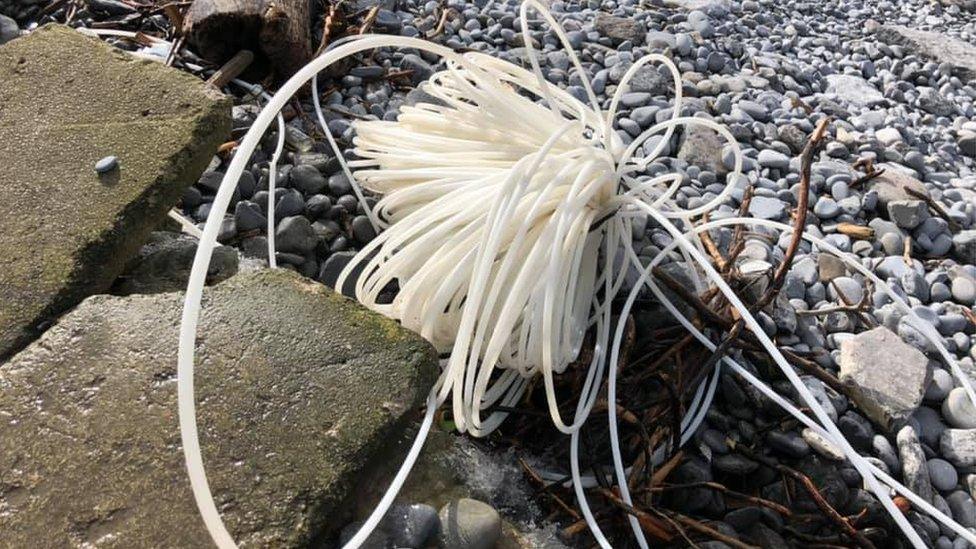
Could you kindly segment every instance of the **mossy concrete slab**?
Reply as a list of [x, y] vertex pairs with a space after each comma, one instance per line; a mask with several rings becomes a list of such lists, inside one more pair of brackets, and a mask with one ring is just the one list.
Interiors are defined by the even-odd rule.
[[[141, 60], [66, 27], [50, 25], [0, 47], [0, 213], [0, 253], [5, 258], [0, 278], [0, 360], [24, 346], [57, 316], [89, 295], [105, 291], [183, 192], [198, 177], [230, 130], [230, 100], [194, 77], [152, 61]], [[95, 162], [111, 154], [119, 158], [119, 169], [100, 175], [94, 171]]]
[[[196, 397], [202, 451], [210, 485], [227, 526], [241, 547], [292, 547], [309, 545], [345, 523], [342, 517], [361, 481], [360, 474], [388, 440], [398, 439], [402, 425], [422, 404], [439, 371], [435, 349], [420, 337], [320, 285], [287, 270], [262, 270], [238, 275], [205, 291], [197, 346]], [[193, 500], [181, 450], [176, 400], [176, 357], [182, 293], [123, 297], [95, 296], [87, 299], [0, 369], [0, 547], [212, 547]]]

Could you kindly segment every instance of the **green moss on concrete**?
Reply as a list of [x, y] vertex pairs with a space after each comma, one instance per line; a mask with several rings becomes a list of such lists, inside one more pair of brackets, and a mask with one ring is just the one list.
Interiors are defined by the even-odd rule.
[[[195, 378], [201, 445], [209, 481], [228, 528], [242, 547], [302, 547], [342, 525], [343, 502], [361, 488], [363, 468], [389, 440], [397, 438], [404, 421], [414, 416], [440, 371], [436, 353], [422, 338], [287, 270], [242, 273], [204, 291], [204, 307], [199, 326]], [[86, 299], [38, 340], [0, 367], [0, 407], [9, 417], [0, 433], [0, 463], [17, 464], [0, 478], [0, 547], [207, 547], [212, 545], [194, 504], [181, 453], [176, 404], [176, 354], [183, 294], [119, 297], [97, 296]]]
[[[138, 59], [66, 27], [50, 25], [0, 47], [0, 195], [0, 251], [8, 260], [0, 274], [0, 360], [23, 346], [58, 315], [88, 295], [106, 291], [147, 236], [203, 170], [230, 129], [230, 101], [194, 77], [151, 61]], [[120, 170], [100, 176], [92, 170], [96, 161], [111, 154], [120, 158]]]

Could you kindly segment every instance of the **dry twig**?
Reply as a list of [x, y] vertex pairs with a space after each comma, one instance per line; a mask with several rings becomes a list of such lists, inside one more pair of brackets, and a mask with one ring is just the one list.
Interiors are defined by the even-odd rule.
[[164, 63], [166, 67], [172, 66], [180, 50], [183, 46], [185, 42], [185, 36], [180, 36], [177, 40], [172, 46], [170, 50]]
[[681, 490], [699, 488], [709, 488], [720, 492], [730, 497], [744, 501], [754, 505], [768, 508], [785, 517], [790, 517], [794, 514], [787, 507], [769, 500], [732, 490], [723, 485], [716, 482], [705, 481], [700, 482], [681, 484], [672, 484], [651, 488], [650, 490], [656, 492], [675, 490]]
[[219, 89], [222, 88], [240, 75], [254, 61], [254, 54], [248, 50], [241, 50], [219, 68], [206, 82]]
[[[825, 118], [820, 121], [801, 154], [801, 170], [799, 194], [790, 242], [787, 248], [783, 259], [775, 271], [773, 278], [763, 295], [749, 308], [753, 311], [760, 310], [767, 306], [778, 294], [800, 244], [808, 210], [808, 206], [811, 164], [814, 152], [819, 148], [825, 136], [830, 119]], [[744, 318], [739, 318], [721, 341], [707, 361], [704, 369], [709, 369], [717, 363], [724, 355], [731, 343], [737, 339], [745, 326]]]
[[884, 169], [876, 169], [874, 166], [873, 159], [866, 157], [860, 157], [852, 165], [853, 170], [854, 169], [862, 170], [865, 174], [860, 177], [849, 184], [849, 188], [855, 188], [870, 180], [882, 175], [885, 171]]
[[615, 506], [636, 517], [642, 529], [647, 534], [655, 538], [666, 542], [671, 541], [674, 537], [665, 524], [655, 517], [626, 503], [611, 491], [605, 488], [599, 488], [597, 491]]
[[759, 549], [758, 547], [747, 544], [737, 539], [726, 535], [692, 518], [672, 511], [667, 513], [684, 526], [710, 537], [715, 540], [720, 541], [732, 547], [739, 549]]
[[844, 234], [851, 237], [851, 238], [865, 240], [873, 240], [876, 231], [870, 227], [845, 222], [838, 224], [837, 229], [839, 233]]
[[436, 27], [427, 37], [429, 40], [438, 36], [442, 33], [447, 22], [448, 18], [452, 16], [453, 10], [452, 8], [445, 8], [441, 10], [441, 14], [438, 23]]
[[826, 516], [833, 520], [843, 531], [865, 549], [875, 549], [875, 545], [834, 508], [823, 496], [810, 478], [806, 475], [794, 469], [763, 456], [741, 445], [733, 445], [733, 450], [776, 470], [783, 474], [800, 482], [816, 504]]
[[378, 4], [371, 7], [369, 11], [361, 24], [357, 34], [362, 35], [366, 33], [372, 26], [378, 13], [380, 5]]

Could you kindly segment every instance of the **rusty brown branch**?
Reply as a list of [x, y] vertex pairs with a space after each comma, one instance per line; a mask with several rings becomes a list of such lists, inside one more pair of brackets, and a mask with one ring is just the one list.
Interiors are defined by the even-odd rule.
[[759, 549], [758, 547], [747, 544], [739, 540], [726, 535], [692, 518], [669, 510], [667, 513], [681, 524], [686, 527], [708, 536], [715, 540], [720, 541], [732, 547], [739, 549]]
[[801, 483], [819, 509], [829, 518], [833, 521], [849, 536], [865, 549], [875, 549], [875, 545], [849, 521], [842, 515], [825, 499], [811, 479], [806, 475], [790, 467], [774, 461], [743, 446], [737, 444], [733, 449], [749, 458], [760, 462]]
[[597, 492], [607, 499], [610, 503], [637, 518], [638, 521], [645, 533], [661, 541], [669, 542], [674, 538], [674, 534], [668, 529], [666, 524], [662, 523], [659, 519], [644, 511], [637, 509], [626, 503], [610, 490], [603, 488], [598, 488]]
[[801, 168], [799, 194], [791, 239], [784, 256], [775, 273], [772, 281], [763, 296], [756, 304], [756, 310], [760, 310], [770, 303], [777, 295], [791, 266], [796, 253], [802, 240], [802, 236], [808, 211], [808, 207], [810, 180], [810, 173], [813, 156], [820, 146], [823, 140], [830, 122], [830, 118], [823, 118], [818, 124], [801, 153]]
[[716, 482], [705, 481], [700, 482], [681, 484], [669, 484], [651, 488], [651, 490], [656, 492], [661, 491], [680, 490], [698, 488], [706, 488], [713, 489], [733, 498], [751, 503], [755, 505], [765, 507], [770, 509], [785, 517], [790, 517], [794, 514], [787, 507], [769, 500], [732, 490], [721, 484]]

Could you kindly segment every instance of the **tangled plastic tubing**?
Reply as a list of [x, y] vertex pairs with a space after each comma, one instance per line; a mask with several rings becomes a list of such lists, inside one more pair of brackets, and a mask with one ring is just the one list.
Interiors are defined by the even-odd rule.
[[[444, 399], [453, 388], [455, 417], [463, 417], [463, 421], [458, 421], [460, 430], [465, 430], [467, 423], [472, 423], [476, 429], [480, 427], [477, 415], [478, 408], [487, 408], [495, 402], [491, 399], [481, 398], [485, 393], [483, 388], [495, 366], [517, 368], [524, 373], [526, 369], [519, 363], [541, 342], [541, 356], [530, 356], [526, 361], [532, 365], [541, 365], [546, 385], [546, 392], [554, 422], [559, 429], [570, 434], [580, 427], [589, 410], [584, 406], [578, 410], [576, 423], [566, 427], [558, 413], [551, 378], [553, 367], [552, 353], [547, 354], [547, 344], [551, 342], [550, 306], [553, 286], [563, 287], [564, 279], [551, 279], [530, 289], [545, 291], [547, 300], [543, 302], [541, 318], [539, 312], [540, 304], [527, 293], [509, 292], [506, 305], [498, 316], [488, 307], [492, 302], [490, 293], [487, 303], [482, 306], [482, 297], [487, 277], [494, 275], [493, 288], [527, 288], [522, 277], [503, 278], [512, 254], [499, 254], [498, 236], [512, 229], [508, 220], [515, 218], [522, 220], [512, 239], [503, 247], [508, 251], [519, 251], [519, 237], [524, 237], [529, 229], [535, 229], [534, 207], [547, 191], [560, 183], [563, 172], [556, 169], [571, 167], [568, 173], [589, 176], [588, 164], [573, 166], [573, 157], [559, 157], [552, 170], [537, 172], [539, 165], [533, 164], [529, 171], [534, 176], [542, 175], [545, 186], [530, 200], [534, 200], [523, 215], [500, 217], [493, 208], [484, 216], [484, 208], [469, 196], [474, 193], [487, 193], [494, 208], [500, 203], [506, 204], [511, 209], [521, 195], [512, 192], [512, 176], [522, 178], [519, 168], [528, 159], [538, 162], [538, 158], [526, 153], [514, 155], [514, 170], [500, 173], [498, 181], [492, 181], [493, 172], [487, 171], [470, 174], [466, 164], [444, 167], [452, 160], [442, 161], [445, 148], [448, 155], [458, 147], [475, 148], [474, 159], [468, 157], [463, 160], [473, 165], [494, 167], [499, 163], [506, 167], [503, 149], [501, 156], [491, 134], [495, 129], [484, 119], [482, 126], [466, 126], [467, 118], [474, 115], [483, 115], [487, 105], [493, 99], [483, 84], [477, 89], [468, 81], [469, 75], [453, 70], [435, 76], [425, 91], [447, 104], [443, 107], [418, 107], [404, 112], [397, 122], [370, 122], [357, 124], [356, 154], [369, 160], [354, 163], [358, 168], [379, 167], [373, 170], [361, 170], [356, 174], [361, 176], [366, 186], [385, 194], [378, 208], [383, 208], [382, 202], [402, 199], [405, 193], [408, 200], [419, 194], [422, 205], [414, 207], [407, 201], [406, 212], [390, 228], [362, 251], [340, 277], [339, 285], [343, 284], [345, 276], [356, 267], [356, 261], [368, 261], [357, 281], [356, 292], [357, 299], [372, 308], [399, 320], [437, 343], [436, 337], [442, 334], [447, 342], [453, 342], [449, 365], [445, 373], [448, 382], [441, 385], [440, 399]], [[531, 279], [542, 274], [542, 262], [548, 262], [550, 275], [564, 272], [559, 259], [561, 254], [533, 253], [563, 243], [558, 233], [552, 244], [541, 238], [546, 234], [544, 230], [538, 233], [541, 244], [530, 242], [528, 246], [532, 250], [518, 275]], [[840, 445], [872, 489], [910, 538], [915, 535], [917, 543], [921, 541], [873, 476], [863, 458], [855, 453], [845, 440]], [[796, 374], [785, 362], [768, 338], [764, 343], [804, 399], [814, 410], [818, 418], [835, 437], [840, 437], [840, 433]], [[485, 319], [496, 321], [483, 331], [502, 345], [516, 340], [523, 345], [506, 356], [491, 353], [477, 354], [473, 349], [477, 349], [479, 338], [472, 340], [471, 325], [478, 320], [485, 324]], [[616, 432], [614, 427], [611, 431], [611, 443], [615, 470], [622, 499], [629, 504], [630, 500]], [[709, 275], [734, 305], [744, 311], [744, 305], [710, 267], [701, 252], [688, 244], [684, 250], [693, 255], [696, 262], [704, 263]], [[681, 240], [683, 239], [662, 213], [630, 195], [629, 205], [647, 208], [649, 214]], [[400, 282], [399, 293], [390, 306], [377, 303], [378, 292], [393, 280]], [[594, 360], [598, 361], [596, 370], [591, 368], [582, 393], [587, 396], [595, 373], [598, 379], [605, 360], [600, 351], [602, 337], [598, 342]], [[643, 139], [657, 132], [664, 125], [659, 125], [634, 142], [623, 155], [613, 158], [618, 166], [623, 166]], [[555, 206], [555, 212], [546, 212], [545, 218], [549, 223], [545, 229], [550, 229], [562, 206], [573, 207], [573, 190]], [[617, 247], [614, 237], [619, 231], [616, 222], [602, 235], [610, 258]], [[469, 393], [475, 374], [482, 383], [482, 393], [475, 392], [473, 402], [463, 400]], [[581, 225], [588, 232], [593, 219], [600, 217], [596, 213], [570, 208], [571, 213], [590, 216]], [[488, 133], [488, 137], [477, 143], [481, 148], [472, 147], [466, 127], [472, 132]], [[632, 522], [634, 534], [641, 546], [647, 546], [639, 524], [635, 518]], [[564, 129], [553, 134], [540, 151], [544, 154], [549, 151], [554, 140], [564, 135]], [[615, 397], [615, 371], [611, 369], [608, 398], [611, 402]], [[548, 92], [544, 94], [557, 104], [572, 103], [564, 97]], [[543, 334], [540, 342], [525, 338], [525, 326], [532, 326], [528, 333]], [[759, 325], [751, 315], [745, 315], [745, 319], [751, 330], [757, 330]], [[440, 194], [430, 191], [429, 186], [439, 187], [446, 183], [449, 189]], [[612, 296], [614, 292], [610, 287], [610, 273], [602, 277], [607, 285], [607, 295]], [[616, 364], [618, 344], [614, 344], [609, 363]], [[519, 69], [507, 69], [513, 79], [523, 75]], [[499, 385], [510, 383], [512, 378], [504, 376], [497, 378]], [[482, 245], [475, 254], [473, 242], [490, 242], [489, 246]], [[543, 110], [536, 102], [526, 102], [525, 107]], [[445, 298], [456, 298], [458, 303], [464, 303], [452, 310], [451, 301]], [[477, 258], [482, 264], [472, 266], [465, 258]], [[509, 137], [503, 130], [499, 130], [497, 142]], [[609, 411], [611, 425], [616, 426], [615, 411]], [[573, 303], [574, 295], [565, 295], [563, 303]], [[532, 89], [524, 80], [517, 82], [522, 89]], [[514, 97], [504, 105], [520, 107]], [[441, 320], [447, 330], [438, 331], [437, 320]], [[490, 191], [501, 183], [496, 197]], [[569, 286], [569, 291], [581, 291], [579, 286]], [[427, 255], [415, 253], [412, 247], [423, 250]], [[458, 325], [461, 331], [451, 333], [450, 328]], [[553, 316], [566, 318], [563, 312], [557, 311]], [[618, 324], [616, 343], [623, 327]], [[460, 293], [467, 281], [468, 293]], [[458, 77], [453, 83], [447, 80], [448, 76]], [[465, 214], [448, 218], [459, 210]], [[543, 124], [533, 121], [533, 130]], [[609, 210], [616, 211], [611, 198]], [[400, 145], [409, 135], [410, 139], [406, 145]], [[577, 251], [586, 245], [577, 242]], [[492, 63], [486, 59], [479, 66]], [[531, 181], [522, 188], [532, 188]], [[511, 115], [512, 119], [523, 120], [515, 115]], [[434, 316], [426, 315], [423, 311], [432, 312]], [[477, 158], [477, 153], [484, 153], [482, 158]], [[593, 293], [593, 287], [583, 289]], [[677, 120], [686, 124], [694, 121]], [[510, 118], [498, 115], [499, 120]], [[563, 120], [561, 114], [554, 120]], [[539, 114], [538, 120], [547, 120]], [[433, 233], [435, 239], [426, 238]], [[575, 181], [570, 189], [577, 188]], [[514, 254], [524, 258], [526, 254]], [[571, 251], [564, 256], [573, 256]], [[564, 107], [561, 111], [571, 111]], [[598, 333], [601, 327], [598, 321]]]
[[[499, 176], [497, 166], [482, 172], [483, 177], [492, 177], [498, 188], [494, 200], [487, 201], [483, 193], [478, 199], [491, 205], [489, 212], [481, 216], [493, 227], [514, 232], [516, 236], [505, 244], [510, 248], [520, 239], [535, 238], [537, 242], [548, 229], [548, 242], [561, 242], [569, 234], [574, 234], [572, 252], [565, 255], [574, 259], [557, 270], [571, 270], [575, 276], [586, 255], [588, 259], [587, 270], [596, 269], [595, 254], [601, 239], [605, 245], [605, 265], [613, 265], [612, 258], [630, 236], [629, 230], [621, 225], [616, 206], [607, 208], [617, 195], [617, 185], [623, 180], [630, 187], [627, 205], [642, 208], [676, 236], [676, 242], [682, 243], [682, 252], [700, 262], [711, 280], [717, 284], [716, 275], [700, 252], [700, 242], [690, 242], [668, 221], [675, 218], [690, 226], [690, 216], [706, 211], [710, 206], [688, 211], [675, 211], [669, 199], [677, 189], [679, 179], [665, 176], [638, 183], [625, 175], [642, 168], [660, 151], [663, 141], [641, 162], [625, 165], [639, 144], [654, 132], [646, 132], [621, 155], [619, 143], [614, 143], [614, 135], [610, 130], [614, 113], [612, 107], [603, 124], [591, 89], [585, 86], [595, 109], [590, 110], [560, 90], [551, 90], [543, 78], [537, 62], [533, 61], [533, 72], [540, 85], [534, 87], [526, 76], [527, 72], [513, 65], [507, 66], [496, 60], [479, 55], [459, 56], [440, 46], [410, 38], [373, 36], [361, 38], [327, 52], [293, 77], [269, 102], [242, 143], [218, 192], [212, 211], [219, 213], [208, 221], [194, 265], [186, 298], [180, 344], [179, 383], [181, 434], [195, 498], [211, 534], [221, 547], [230, 547], [234, 545], [213, 504], [199, 452], [193, 400], [192, 369], [193, 347], [204, 275], [216, 237], [217, 227], [213, 222], [225, 213], [234, 184], [271, 120], [295, 91], [319, 71], [340, 58], [374, 47], [392, 46], [411, 47], [438, 54], [448, 60], [449, 70], [439, 74], [444, 85], [439, 100], [454, 101], [457, 107], [462, 107], [461, 92], [478, 95], [478, 85], [490, 87], [493, 82], [517, 83], [523, 90], [545, 97], [553, 113], [549, 119], [524, 103], [518, 103], [520, 96], [513, 94], [500, 96], [513, 103], [527, 119], [549, 124], [549, 131], [537, 133], [535, 146], [523, 147], [521, 158], [517, 155], [511, 173]], [[553, 268], [538, 272], [549, 274], [554, 283], [531, 296], [533, 313], [528, 320], [536, 329], [530, 330], [525, 320], [520, 326], [517, 353], [508, 348], [506, 357], [512, 360], [514, 366], [500, 376], [496, 388], [486, 389], [490, 369], [475, 370], [484, 355], [477, 350], [480, 344], [470, 342], [471, 334], [476, 333], [486, 316], [493, 322], [502, 316], [478, 315], [459, 305], [454, 312], [464, 323], [463, 351], [447, 369], [431, 397], [420, 433], [390, 489], [363, 528], [350, 542], [350, 546], [358, 546], [368, 535], [391, 503], [417, 455], [432, 421], [433, 411], [447, 396], [446, 381], [450, 375], [455, 386], [455, 410], [473, 433], [484, 434], [504, 416], [494, 416], [482, 424], [477, 416], [477, 404], [500, 399], [506, 402], [518, 397], [525, 386], [525, 375], [532, 375], [540, 363], [519, 359], [537, 344], [541, 347], [542, 372], [547, 378], [547, 397], [551, 391], [551, 375], [575, 355], [582, 330], [596, 324], [598, 336], [599, 359], [592, 365], [587, 378], [590, 390], [586, 391], [578, 404], [576, 420], [569, 427], [562, 423], [562, 428], [572, 434], [573, 456], [571, 464], [574, 480], [581, 505], [585, 507], [585, 496], [582, 492], [576, 448], [578, 430], [595, 398], [606, 357], [611, 299], [622, 283], [622, 273], [614, 281], [612, 271], [605, 266], [602, 272], [586, 274], [583, 284], [593, 295], [581, 290], [579, 279], [553, 277]], [[500, 230], [484, 230], [479, 234], [473, 230], [466, 236], [473, 251], [452, 257], [453, 262], [477, 262], [481, 270], [479, 276], [469, 278], [468, 288], [477, 296], [485, 296], [483, 309], [490, 309], [498, 294], [485, 289], [488, 280], [499, 275], [500, 267], [493, 271], [487, 268], [492, 262], [485, 259], [502, 248]], [[537, 213], [541, 207], [550, 207], [550, 221], [541, 231], [524, 224], [512, 227], [506, 224], [524, 213]], [[422, 202], [400, 203], [400, 212], [388, 208], [386, 217], [395, 221], [389, 227], [410, 226], [404, 220], [424, 207]], [[665, 130], [668, 137], [676, 125], [683, 123], [709, 123], [700, 119], [678, 119], [679, 108], [676, 103], [673, 120], [656, 127], [656, 131]], [[561, 162], [572, 160], [587, 168], [572, 177], [552, 162], [556, 158]], [[548, 170], [562, 184], [538, 183], [533, 188], [532, 177], [540, 170]], [[596, 237], [590, 235], [590, 227], [601, 213], [613, 213], [613, 219], [599, 230]], [[587, 150], [587, 143], [572, 138], [589, 131], [594, 141], [602, 142], [604, 149]], [[826, 416], [804, 386], [797, 388], [801, 395], [812, 400], [806, 402], [822, 421]], [[868, 469], [860, 471], [884, 504], [887, 498]], [[382, 206], [378, 203], [377, 212], [390, 207], [399, 189], [387, 189]], [[588, 510], [584, 508], [587, 520], [603, 546], [609, 546]], [[624, 476], [619, 448], [616, 444], [614, 454], [615, 468], [618, 478]], [[917, 535], [899, 514], [895, 518], [903, 528], [908, 527], [907, 535], [916, 543]], [[838, 445], [844, 447], [846, 443], [827, 418], [827, 432], [839, 437]], [[391, 174], [383, 166], [372, 175], [374, 183]], [[441, 182], [440, 194], [456, 190], [457, 181], [451, 182], [454, 186]], [[448, 328], [444, 341], [458, 343], [459, 337]], [[587, 202], [598, 194], [607, 197], [605, 203], [593, 205]], [[480, 96], [492, 106], [500, 106], [490, 92]], [[438, 303], [450, 304], [455, 295], [446, 291]], [[603, 284], [605, 294], [602, 302], [595, 296], [598, 284]], [[357, 282], [357, 295], [366, 288], [365, 274]], [[567, 123], [564, 112], [579, 114], [575, 123]], [[653, 204], [648, 204], [637, 197], [658, 194]], [[444, 336], [445, 331], [429, 330], [431, 340]], [[547, 13], [543, 13], [563, 40], [564, 35]], [[423, 178], [443, 177], [443, 173], [432, 169]], [[655, 186], [670, 181], [670, 185], [664, 193], [658, 192]], [[613, 173], [613, 177], [605, 177], [597, 168], [601, 165]], [[642, 546], [647, 546], [638, 528], [634, 532]], [[580, 216], [579, 208], [590, 204], [592, 210]], [[714, 203], [722, 201], [732, 189], [728, 187]], [[580, 303], [589, 303], [591, 311], [585, 314], [578, 312], [585, 309]], [[348, 174], [352, 175], [339, 152], [337, 156]], [[458, 278], [463, 282], [465, 273], [453, 272], [456, 283]], [[694, 414], [697, 422], [687, 422], [688, 426], [700, 424], [700, 414]], [[682, 438], [689, 436], [693, 429], [682, 429]], [[758, 326], [750, 316], [750, 329], [755, 331]], [[709, 400], [714, 391], [713, 383], [704, 400]], [[457, 399], [458, 391], [465, 393], [459, 406]], [[527, 6], [523, 5], [523, 26], [527, 25], [525, 10]], [[861, 457], [850, 456], [856, 467]], [[619, 347], [619, 325], [614, 347]], [[672, 207], [669, 211], [656, 209], [663, 205]], [[563, 293], [558, 294], [568, 298], [556, 299], [557, 288]], [[503, 94], [507, 91], [500, 86], [494, 91]], [[462, 158], [454, 168], [466, 166]], [[741, 162], [741, 154], [735, 148], [737, 161]], [[363, 259], [380, 245], [361, 255]], [[540, 320], [535, 311], [546, 312]], [[357, 124], [357, 130], [361, 131], [366, 124]], [[554, 307], [561, 304], [565, 308], [554, 311]], [[330, 142], [337, 148], [326, 127]], [[497, 342], [492, 352], [499, 354]], [[466, 109], [476, 122], [478, 117]], [[507, 268], [514, 269], [515, 265], [510, 261]], [[571, 51], [574, 64], [580, 65]], [[431, 200], [439, 195], [435, 193], [426, 199]], [[532, 2], [533, 7], [541, 11], [541, 7]], [[530, 46], [530, 60], [535, 59]], [[609, 353], [614, 356], [617, 351], [611, 348]], [[407, 236], [416, 237], [421, 230]], [[355, 189], [356, 178], [350, 177]], [[611, 414], [611, 427], [616, 428]], [[565, 303], [573, 303], [573, 307], [565, 307]], [[587, 177], [579, 178], [580, 173], [586, 173]], [[680, 101], [680, 90], [675, 97]], [[415, 132], [408, 137], [419, 137]], [[433, 141], [441, 146], [444, 141]], [[529, 247], [535, 252], [539, 247]], [[732, 292], [725, 287], [722, 292]], [[432, 261], [438, 258], [428, 255]], [[567, 316], [559, 317], [560, 311]], [[481, 67], [474, 65], [476, 59]], [[546, 335], [540, 338], [539, 331]], [[648, 277], [645, 269], [643, 278]], [[405, 244], [410, 238], [403, 238]]]
[[[593, 310], [602, 310], [604, 317], [596, 316], [598, 339], [596, 352], [585, 382], [575, 422], [567, 427], [556, 408], [552, 372], [561, 370], [579, 351], [580, 329], [558, 363], [551, 348], [553, 323], [585, 313], [564, 314], [596, 288], [566, 280], [579, 272], [579, 258], [567, 271], [559, 259], [587, 255], [595, 266], [597, 249], [586, 239], [596, 218], [610, 210], [580, 208], [610, 181], [592, 169], [608, 151], [570, 142], [547, 172], [538, 162], [566, 132], [564, 112], [578, 112], [578, 121], [605, 120], [598, 112], [589, 113], [560, 89], [544, 93], [561, 108], [552, 118], [536, 103], [499, 89], [449, 65], [449, 70], [432, 77], [425, 91], [446, 105], [404, 109], [397, 123], [357, 123], [356, 154], [369, 160], [352, 163], [358, 167], [381, 167], [356, 172], [368, 187], [385, 195], [376, 209], [381, 210], [395, 200], [408, 212], [361, 252], [338, 280], [339, 288], [357, 261], [368, 261], [355, 289], [359, 301], [402, 322], [437, 343], [453, 347], [440, 398], [453, 391], [456, 416], [460, 429], [485, 435], [505, 416], [496, 412], [483, 427], [476, 412], [489, 406], [506, 390], [516, 399], [524, 385], [513, 385], [514, 375], [501, 374], [494, 389], [485, 389], [495, 365], [517, 369], [525, 377], [535, 374], [532, 368], [541, 364], [551, 413], [557, 428], [571, 434], [580, 428], [595, 398], [604, 367], [609, 308], [594, 301]], [[533, 75], [517, 67], [472, 54], [479, 67], [499, 68], [506, 79], [538, 96]], [[664, 128], [668, 136], [678, 124], [701, 124], [715, 128], [735, 147], [735, 141], [727, 130], [706, 119], [680, 119], [680, 91], [671, 121], [655, 127], [648, 136]], [[608, 127], [625, 84], [620, 85], [602, 134], [593, 127], [593, 141], [601, 139], [616, 153], [604, 170], [616, 170], [622, 148], [615, 143]], [[509, 292], [498, 316], [492, 309], [500, 292], [513, 288], [533, 289], [524, 283], [549, 273], [549, 284], [535, 287], [537, 294]], [[602, 237], [610, 260], [622, 241], [614, 235], [630, 235], [613, 224]], [[569, 224], [579, 228], [575, 249], [553, 254], [548, 251], [566, 242], [562, 228]], [[398, 294], [390, 306], [377, 303], [378, 292], [393, 280], [400, 282]], [[678, 90], [678, 70], [665, 58], [651, 55], [638, 62], [628, 73], [627, 80], [646, 62], [661, 61], [671, 69]], [[534, 131], [547, 140], [535, 155], [536, 143], [528, 143], [529, 151], [518, 150], [520, 138]], [[602, 274], [607, 304], [619, 288], [607, 271]], [[511, 120], [532, 120], [517, 136], [510, 133]], [[553, 311], [554, 292], [563, 291], [565, 309]], [[493, 210], [483, 211], [477, 196], [488, 193]], [[522, 345], [502, 357], [498, 349], [515, 341]], [[481, 263], [468, 272], [464, 257], [476, 257]], [[515, 258], [527, 258], [519, 271], [509, 271]], [[492, 334], [484, 354], [477, 353], [485, 334]], [[517, 186], [528, 173], [542, 181], [534, 187], [532, 180]], [[472, 325], [481, 323], [481, 336], [471, 340]], [[552, 209], [539, 215], [538, 205], [548, 199]], [[569, 191], [556, 201], [549, 200], [549, 192]], [[513, 236], [501, 246], [497, 238], [507, 232]], [[452, 311], [449, 296], [464, 304]], [[538, 216], [550, 222], [542, 228], [535, 227]], [[731, 186], [713, 202], [722, 202], [731, 191]], [[494, 276], [484, 302], [486, 280]], [[466, 156], [452, 165], [454, 152]], [[622, 154], [631, 156], [640, 140]], [[675, 178], [667, 176], [651, 183], [662, 183]], [[539, 240], [522, 243], [527, 234]], [[525, 336], [542, 334], [541, 342]], [[470, 280], [467, 294], [458, 292]], [[470, 166], [487, 169], [472, 174]], [[565, 222], [572, 213], [577, 215], [575, 222]], [[542, 356], [528, 356], [538, 347]], [[419, 195], [418, 207], [408, 202]], [[707, 399], [715, 392], [713, 379]], [[490, 121], [505, 124], [494, 129]], [[510, 219], [522, 220], [513, 228]], [[482, 244], [474, 254], [474, 241]], [[522, 205], [522, 215], [512, 213]], [[499, 203], [508, 210], [499, 214]], [[450, 331], [460, 325], [461, 334]]]

